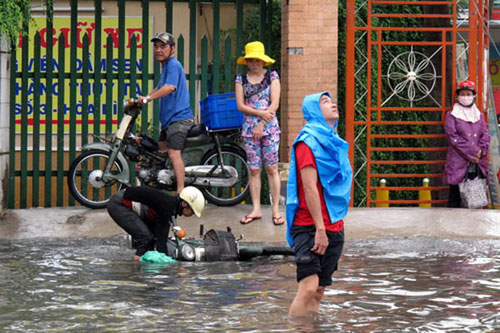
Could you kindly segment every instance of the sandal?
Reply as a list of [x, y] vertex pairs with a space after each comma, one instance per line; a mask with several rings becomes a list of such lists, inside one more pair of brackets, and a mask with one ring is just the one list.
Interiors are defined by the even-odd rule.
[[241, 222], [239, 223], [244, 224], [248, 224], [254, 221], [255, 220], [261, 219], [263, 217], [261, 216], [259, 217], [255, 216], [251, 216], [247, 215], [239, 221]]
[[277, 217], [273, 217], [272, 220], [274, 225], [281, 225], [285, 223], [285, 221], [283, 217], [281, 216]]

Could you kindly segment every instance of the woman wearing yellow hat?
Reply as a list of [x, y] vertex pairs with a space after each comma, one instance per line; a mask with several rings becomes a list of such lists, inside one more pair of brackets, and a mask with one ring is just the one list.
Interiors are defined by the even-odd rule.
[[279, 105], [280, 93], [280, 83], [278, 73], [264, 68], [276, 62], [265, 54], [264, 45], [256, 40], [245, 45], [245, 55], [237, 59], [237, 64], [246, 65], [248, 69], [247, 73], [237, 76], [235, 82], [236, 98], [238, 110], [244, 113], [244, 119], [242, 127], [242, 135], [247, 156], [247, 163], [250, 169], [250, 177], [249, 181], [250, 191], [253, 207], [252, 211], [239, 221], [243, 224], [247, 224], [263, 217], [260, 201], [262, 164], [264, 165], [268, 178], [272, 200], [273, 224], [278, 225], [284, 224], [284, 219], [279, 210], [280, 186], [280, 180], [278, 170], [280, 135], [280, 130], [276, 114]]

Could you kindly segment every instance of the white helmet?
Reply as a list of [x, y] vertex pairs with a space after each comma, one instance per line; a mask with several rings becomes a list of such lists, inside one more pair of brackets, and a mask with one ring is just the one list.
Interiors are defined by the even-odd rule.
[[179, 193], [179, 197], [188, 203], [191, 208], [197, 217], [201, 217], [201, 214], [205, 206], [205, 199], [201, 191], [195, 187], [191, 186], [187, 186]]

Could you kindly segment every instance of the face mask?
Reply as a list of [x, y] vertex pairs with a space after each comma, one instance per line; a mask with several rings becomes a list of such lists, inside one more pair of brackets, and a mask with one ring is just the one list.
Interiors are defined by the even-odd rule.
[[475, 96], [458, 96], [458, 98], [457, 99], [460, 104], [464, 106], [471, 106], [474, 102]]

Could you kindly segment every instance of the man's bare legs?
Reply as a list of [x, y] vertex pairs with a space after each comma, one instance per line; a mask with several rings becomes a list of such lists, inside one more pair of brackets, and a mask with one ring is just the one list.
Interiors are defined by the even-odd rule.
[[172, 164], [176, 178], [177, 186], [177, 193], [179, 193], [184, 189], [185, 179], [185, 165], [184, 163], [181, 155], [182, 151], [180, 150], [168, 149], [168, 154]]
[[176, 179], [177, 187], [177, 193], [180, 193], [184, 187], [185, 183], [185, 165], [182, 158], [182, 151], [180, 150], [168, 149], [166, 141], [159, 141], [159, 152], [163, 153], [167, 152], [170, 160], [171, 160], [174, 171]]
[[321, 299], [323, 298], [325, 288], [320, 286], [319, 285], [319, 278], [317, 274], [313, 274], [301, 280], [298, 284], [298, 290], [296, 295], [290, 307], [289, 312], [289, 317], [305, 317], [309, 313], [318, 313]]

